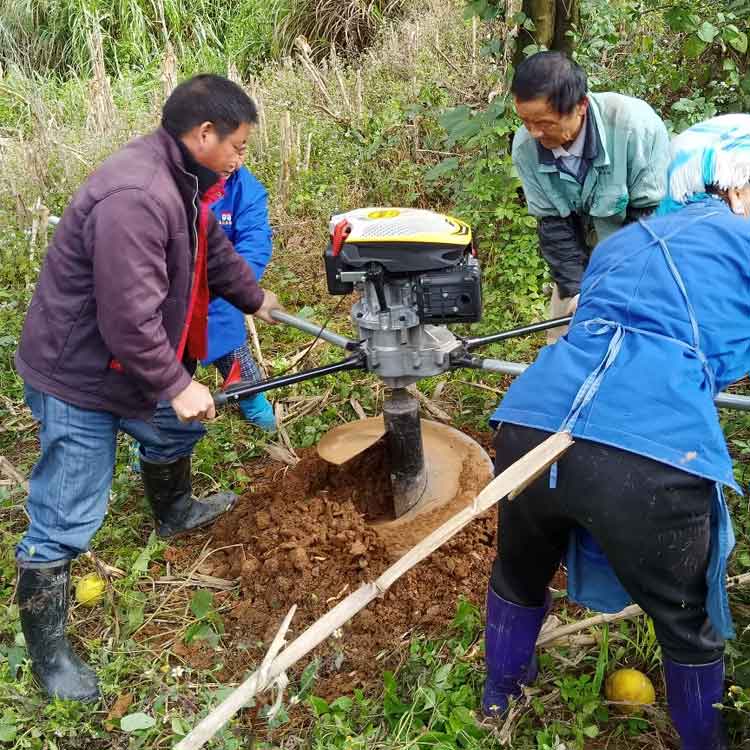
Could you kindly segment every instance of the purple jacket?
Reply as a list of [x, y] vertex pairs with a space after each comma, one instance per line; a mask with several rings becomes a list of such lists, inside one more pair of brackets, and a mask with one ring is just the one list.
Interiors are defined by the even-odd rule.
[[[161, 129], [133, 141], [103, 163], [80, 188], [65, 211], [51, 242], [24, 325], [15, 363], [20, 374], [31, 386], [82, 408], [108, 411], [126, 417], [149, 417], [157, 401], [170, 400], [190, 383], [194, 362], [177, 360], [176, 350], [185, 323], [191, 288], [196, 244], [198, 200], [198, 178], [186, 171], [178, 144], [166, 131]], [[248, 314], [257, 311], [264, 297], [248, 264], [237, 253], [212, 215], [208, 218], [208, 280], [211, 296], [222, 296]], [[122, 367], [113, 369], [115, 359]]]

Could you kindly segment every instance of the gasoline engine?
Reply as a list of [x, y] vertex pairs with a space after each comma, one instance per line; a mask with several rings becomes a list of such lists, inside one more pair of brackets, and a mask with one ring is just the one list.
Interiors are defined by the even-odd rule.
[[461, 344], [445, 325], [453, 323], [474, 323], [481, 319], [481, 274], [469, 227], [456, 219], [421, 209], [361, 209], [333, 217], [331, 224], [331, 241], [324, 255], [328, 291], [333, 295], [356, 294], [358, 300], [352, 305], [351, 316], [368, 369], [382, 378], [387, 387], [402, 388], [428, 376], [440, 374], [450, 367], [450, 356]]
[[422, 209], [372, 207], [333, 216], [330, 223], [330, 241], [323, 256], [328, 292], [333, 295], [353, 295], [351, 318], [356, 337], [351, 339], [279, 310], [273, 317], [352, 353], [341, 362], [255, 383], [234, 382], [214, 397], [218, 405], [263, 391], [347, 370], [364, 369], [380, 377], [387, 388], [382, 417], [344, 424], [326, 433], [317, 448], [321, 456], [334, 463], [343, 463], [385, 436], [394, 498], [393, 516], [397, 518], [442, 501], [451, 476], [454, 481], [461, 471], [458, 449], [469, 444], [489, 462], [480, 446], [463, 433], [441, 424], [420, 420], [418, 400], [406, 389], [424, 377], [434, 376], [456, 367], [475, 367], [517, 374], [513, 364], [470, 356], [471, 348], [561, 324], [569, 319], [559, 319], [476, 339], [459, 338], [446, 326], [479, 322], [482, 315], [481, 271], [469, 226], [449, 216]]

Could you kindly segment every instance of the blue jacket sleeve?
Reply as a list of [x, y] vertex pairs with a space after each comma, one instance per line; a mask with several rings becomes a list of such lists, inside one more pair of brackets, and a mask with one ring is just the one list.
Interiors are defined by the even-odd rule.
[[250, 265], [258, 282], [262, 277], [271, 256], [272, 248], [272, 231], [269, 223], [267, 190], [245, 167], [241, 167], [240, 180], [240, 188], [237, 192], [234, 208], [232, 240], [236, 250]]

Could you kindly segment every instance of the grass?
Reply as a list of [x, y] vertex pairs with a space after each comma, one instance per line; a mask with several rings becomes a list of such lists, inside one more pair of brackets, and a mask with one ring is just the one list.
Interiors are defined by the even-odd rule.
[[[502, 75], [490, 59], [471, 55], [471, 27], [462, 20], [460, 6], [437, 0], [406, 11], [400, 23], [381, 30], [376, 44], [349, 64], [337, 58], [318, 65], [324, 91], [299, 64], [277, 62], [257, 70], [252, 89], [265, 111], [265, 128], [258, 134], [249, 165], [269, 187], [277, 243], [266, 282], [290, 309], [324, 321], [339, 302], [326, 296], [320, 263], [328, 217], [334, 212], [373, 203], [445, 207], [468, 219], [479, 232], [486, 273], [486, 317], [476, 333], [536, 319], [542, 314], [544, 269], [537, 257], [533, 230], [515, 196], [517, 184], [509, 170], [506, 138], [516, 123], [507, 112], [487, 126], [473, 119]], [[200, 590], [189, 584], [165, 589], [155, 582], [169, 571], [184, 576], [197, 559], [179, 559], [181, 545], [167, 546], [149, 536], [150, 520], [123, 440], [119, 446], [109, 514], [93, 545], [96, 556], [127, 574], [111, 581], [102, 605], [73, 609], [73, 640], [101, 675], [106, 701], [93, 710], [62, 702], [45, 703], [33, 683], [12, 598], [14, 583], [13, 546], [24, 529], [23, 491], [9, 483], [0, 488], [0, 748], [43, 750], [169, 748], [232, 688], [219, 678], [224, 660], [223, 619], [238, 592]], [[355, 693], [327, 702], [315, 696], [314, 662], [299, 683], [290, 686], [271, 742], [263, 720], [252, 725], [244, 714], [220, 734], [211, 747], [358, 748], [499, 748], [558, 750], [583, 747], [654, 748], [675, 746], [664, 708], [657, 641], [647, 618], [596, 629], [581, 642], [547, 649], [540, 655], [540, 678], [501, 725], [480, 722], [478, 710], [482, 679], [481, 612], [459, 601], [452, 630], [436, 640], [417, 636], [383, 656], [383, 688], [371, 694]], [[10, 66], [0, 77], [0, 225], [3, 231], [0, 261], [0, 453], [27, 476], [37, 455], [36, 435], [11, 359], [44, 251], [43, 237], [30, 238], [37, 200], [59, 215], [76, 187], [109, 152], [155, 123], [161, 94], [160, 71], [151, 60], [139, 70], [122, 65], [112, 81], [116, 117], [105, 133], [86, 129], [88, 84], [85, 76], [30, 75]], [[349, 400], [355, 398], [369, 414], [377, 413], [381, 393], [371, 375], [347, 374], [277, 393], [287, 411], [295, 408], [294, 396], [320, 399], [319, 407], [286, 423], [291, 442], [297, 449], [314, 444], [331, 425], [356, 417]], [[197, 493], [223, 488], [251, 489], [245, 466], [264, 453], [266, 439], [229, 410], [214, 423], [194, 454]], [[740, 638], [728, 646], [728, 691], [724, 706], [737, 748], [748, 739], [750, 705], [750, 592], [735, 589], [730, 596]], [[441, 381], [440, 404], [460, 426], [482, 428], [506, 381], [498, 377], [469, 371], [423, 381], [419, 386], [429, 395]], [[620, 665], [648, 672], [657, 687], [658, 706], [641, 717], [623, 717], [602, 698], [601, 679]], [[259, 327], [271, 375], [284, 369], [310, 339], [292, 329]], [[746, 486], [750, 452], [750, 416], [725, 412], [723, 418], [739, 481]], [[731, 496], [737, 539], [731, 573], [750, 571], [750, 516], [746, 498]], [[311, 141], [310, 168], [280, 146], [280, 130], [287, 111], [302, 144]], [[538, 336], [491, 347], [486, 355], [530, 361], [543, 338]], [[210, 666], [196, 670], [180, 655], [183, 647], [203, 641], [213, 650]], [[325, 345], [312, 350], [305, 367], [333, 361], [340, 355]], [[179, 58], [181, 76], [194, 72], [198, 57], [187, 49]], [[429, 174], [445, 158], [456, 158], [455, 166], [433, 179]], [[92, 562], [84, 557], [74, 564], [75, 577], [91, 571]], [[348, 333], [347, 316], [338, 310], [331, 327]], [[566, 621], [581, 617], [569, 606], [557, 614]], [[203, 371], [200, 378], [215, 388], [215, 372]], [[158, 633], [168, 634], [168, 646], [155, 647]], [[212, 66], [223, 73], [223, 56], [215, 54]], [[248, 1], [247, 19], [258, 18]]]

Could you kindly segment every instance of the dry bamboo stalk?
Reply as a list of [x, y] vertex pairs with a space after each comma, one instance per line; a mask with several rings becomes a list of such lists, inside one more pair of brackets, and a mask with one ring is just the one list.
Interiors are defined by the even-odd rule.
[[267, 368], [263, 356], [257, 331], [257, 328], [251, 315], [247, 315], [245, 318], [248, 329], [250, 333], [253, 350], [255, 354], [257, 365], [264, 377], [267, 377]]
[[285, 109], [280, 121], [280, 167], [278, 189], [279, 200], [285, 204], [291, 179], [291, 175], [293, 163], [294, 135], [290, 111]]
[[283, 404], [278, 400], [275, 405], [275, 414], [277, 426], [277, 433], [283, 444], [290, 453], [292, 455], [296, 458], [298, 458], [284, 424], [284, 417], [285, 417]]
[[294, 164], [296, 173], [299, 173], [302, 162], [302, 127], [301, 122], [297, 127], [295, 133], [295, 162]]
[[256, 135], [256, 143], [259, 157], [263, 158], [265, 150], [269, 147], [269, 143], [264, 105], [260, 89], [255, 78], [251, 78], [249, 84], [249, 89], [250, 95], [255, 103], [258, 117]]
[[29, 243], [29, 260], [33, 263], [38, 242], [42, 248], [46, 246], [47, 230], [49, 218], [49, 209], [43, 204], [39, 196], [34, 204], [33, 213], [33, 217]]
[[352, 397], [350, 400], [350, 404], [355, 413], [360, 420], [368, 418], [363, 408], [357, 399]]
[[362, 73], [361, 68], [357, 68], [356, 74], [355, 95], [357, 110], [357, 116], [361, 123], [364, 118], [364, 94]]
[[630, 605], [618, 613], [604, 613], [593, 616], [584, 620], [559, 627], [540, 635], [537, 641], [539, 647], [563, 637], [597, 625], [609, 623], [638, 616], [644, 612], [638, 605]]
[[237, 67], [234, 61], [230, 59], [227, 65], [227, 75], [228, 79], [237, 84], [241, 86], [242, 84], [242, 80]]
[[197, 750], [212, 738], [217, 731], [260, 690], [315, 648], [376, 598], [381, 597], [396, 580], [462, 529], [471, 521], [495, 504], [542, 466], [547, 467], [555, 461], [569, 448], [573, 441], [568, 433], [556, 433], [513, 464], [488, 484], [469, 506], [454, 516], [418, 544], [374, 581], [364, 584], [309, 627], [268, 665], [264, 676], [263, 667], [254, 673], [175, 746], [175, 750]]
[[311, 152], [312, 142], [312, 132], [310, 132], [307, 137], [304, 160], [303, 163], [303, 171], [309, 171], [310, 165]]
[[177, 64], [175, 51], [171, 41], [167, 38], [165, 42], [164, 59], [162, 64], [161, 73], [162, 92], [165, 101], [171, 95], [177, 84]]
[[477, 73], [477, 42], [478, 20], [477, 16], [473, 14], [472, 19], [472, 78], [476, 79]]
[[352, 120], [356, 119], [356, 112], [349, 97], [343, 77], [340, 69], [337, 65], [335, 69], [335, 74], [341, 93], [344, 102]]
[[114, 566], [109, 565], [101, 560], [89, 549], [84, 555], [89, 558], [99, 573], [103, 577], [124, 578], [126, 574], [124, 571]]
[[93, 72], [93, 78], [90, 84], [90, 97], [88, 117], [88, 123], [96, 132], [103, 133], [109, 129], [114, 121], [115, 111], [109, 79], [105, 70], [103, 45], [99, 20], [94, 18], [92, 26], [87, 33], [87, 37]]
[[320, 408], [320, 404], [326, 404], [331, 391], [329, 390], [326, 394], [313, 401], [311, 401], [298, 407], [294, 412], [287, 415], [285, 419], [285, 425], [290, 425], [300, 418], [310, 413], [316, 409]]
[[310, 353], [324, 342], [319, 338], [314, 340], [312, 344], [306, 344], [304, 348], [289, 358], [287, 367], [291, 368], [295, 366]]
[[237, 581], [215, 577], [207, 574], [193, 573], [191, 577], [187, 579], [181, 577], [171, 576], [163, 576], [154, 580], [153, 584], [172, 585], [179, 585], [183, 584], [223, 590], [229, 590], [237, 587]]
[[[311, 55], [312, 50], [304, 37], [300, 36], [295, 41], [295, 45], [298, 49], [300, 62], [315, 86], [319, 91], [325, 100], [328, 107], [332, 110], [336, 109], [332, 98], [323, 79], [313, 61]], [[335, 117], [341, 117], [337, 113]]]
[[408, 392], [415, 397], [424, 408], [434, 417], [446, 423], [453, 421], [450, 415], [434, 403], [418, 389], [416, 385], [412, 385], [407, 387]]

